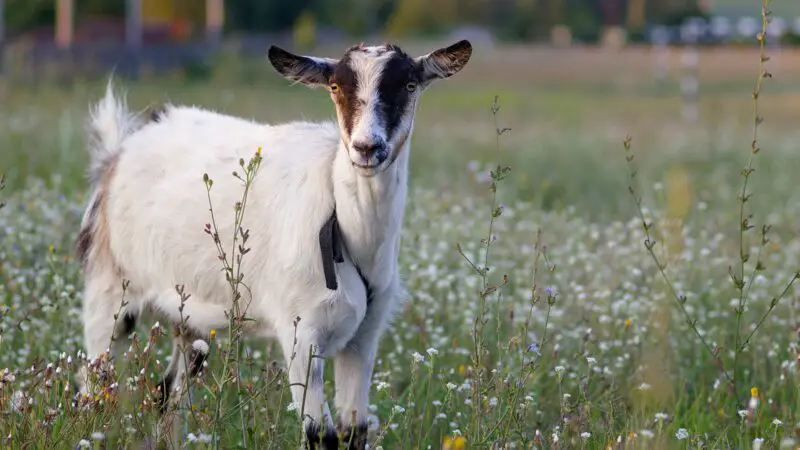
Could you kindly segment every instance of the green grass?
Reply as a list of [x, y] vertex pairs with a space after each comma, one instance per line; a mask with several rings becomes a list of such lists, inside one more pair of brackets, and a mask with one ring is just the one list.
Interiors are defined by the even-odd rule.
[[[463, 74], [433, 87], [423, 96], [413, 139], [411, 188], [400, 265], [411, 299], [383, 340], [371, 396], [383, 448], [439, 448], [448, 437], [462, 433], [469, 448], [531, 448], [564, 448], [724, 448], [750, 448], [757, 437], [771, 448], [796, 448], [800, 406], [797, 363], [800, 290], [789, 288], [733, 366], [737, 327], [746, 337], [800, 267], [800, 199], [797, 188], [796, 68], [779, 58], [759, 100], [764, 117], [746, 206], [755, 229], [745, 234], [744, 247], [752, 256], [744, 268], [749, 276], [759, 253], [765, 268], [755, 277], [740, 321], [736, 315], [739, 294], [728, 272], [739, 273], [739, 193], [752, 139], [752, 91], [757, 75], [757, 61], [729, 74], [704, 74], [700, 122], [687, 125], [680, 120], [680, 102], [675, 85], [661, 90], [646, 75], [626, 78], [628, 55], [617, 54], [618, 69], [580, 64], [590, 52], [553, 64], [536, 51], [524, 65], [513, 51], [501, 49], [480, 54]], [[68, 379], [85, 360], [80, 322], [82, 276], [71, 252], [85, 198], [83, 124], [88, 104], [103, 93], [103, 81], [79, 81], [70, 86], [16, 84], [7, 89], [0, 114], [0, 171], [6, 172], [5, 206], [0, 212], [0, 439], [9, 448], [74, 448], [81, 439], [98, 446], [91, 433], [100, 433], [111, 448], [146, 437], [155, 416], [144, 392], [153, 389], [168, 356], [170, 327], [141, 324], [134, 350], [117, 370], [115, 381], [136, 387], [130, 398], [116, 391], [85, 401], [89, 411], [69, 407]], [[195, 387], [186, 431], [197, 437], [221, 427], [222, 448], [233, 448], [241, 440], [243, 416], [252, 448], [291, 448], [300, 436], [296, 413], [286, 410], [290, 398], [277, 345], [247, 341], [241, 370], [247, 409], [237, 409], [236, 391], [225, 390], [223, 424], [214, 423], [214, 386], [222, 366], [218, 351], [224, 339], [211, 339], [211, 364]], [[196, 104], [265, 121], [332, 118], [334, 109], [323, 92], [285, 86], [264, 64], [228, 64], [210, 81], [189, 83], [174, 79], [147, 79], [127, 85], [131, 106], [138, 109], [163, 100]], [[631, 194], [623, 138], [630, 133], [638, 172], [633, 185], [658, 243], [652, 248], [704, 340], [721, 347], [718, 357], [736, 384], [730, 385], [685, 319], [658, 266], [644, 246], [645, 235]], [[512, 167], [493, 199], [489, 171], [499, 165]], [[482, 266], [488, 233], [493, 236], [485, 279], [456, 250]], [[497, 140], [491, 104], [499, 96], [498, 126], [512, 128]], [[761, 252], [759, 230], [765, 222], [773, 226]], [[481, 294], [486, 286], [498, 284], [506, 274], [509, 282], [494, 292]], [[512, 73], [500, 71], [497, 60], [515, 64]], [[748, 409], [752, 387], [757, 387], [758, 404]], [[504, 205], [488, 232], [493, 209]], [[146, 341], [154, 347], [142, 357]]]

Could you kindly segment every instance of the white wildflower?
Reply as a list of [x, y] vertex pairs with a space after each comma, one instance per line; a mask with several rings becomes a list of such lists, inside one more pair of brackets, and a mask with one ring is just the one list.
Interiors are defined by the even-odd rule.
[[414, 351], [412, 354], [412, 358], [413, 358], [415, 362], [420, 363], [424, 361], [424, 356], [419, 353], [419, 352]]
[[438, 355], [439, 351], [432, 347], [426, 350], [426, 352], [429, 356], [433, 356]]
[[688, 439], [689, 435], [688, 431], [684, 428], [679, 428], [681, 429], [678, 429], [675, 435], [676, 439], [681, 440]]
[[591, 433], [589, 432], [583, 432], [579, 435], [584, 439], [588, 439], [591, 435]]
[[193, 350], [197, 351], [204, 355], [207, 355], [209, 351], [209, 345], [205, 340], [201, 339], [196, 339], [192, 344], [192, 346]]

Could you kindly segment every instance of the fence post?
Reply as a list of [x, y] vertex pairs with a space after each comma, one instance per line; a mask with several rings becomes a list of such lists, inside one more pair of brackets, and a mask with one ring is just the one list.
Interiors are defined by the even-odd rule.
[[699, 117], [698, 105], [699, 95], [699, 81], [698, 77], [699, 55], [697, 45], [700, 35], [700, 25], [695, 21], [688, 21], [681, 26], [681, 38], [684, 43], [684, 47], [682, 57], [683, 75], [681, 83], [681, 88], [683, 101], [682, 114], [683, 119], [688, 122], [695, 122]]
[[220, 42], [224, 20], [224, 0], [206, 0], [206, 29], [205, 31], [207, 43], [214, 47]]
[[126, 24], [125, 31], [125, 41], [126, 53], [130, 56], [131, 62], [130, 72], [134, 79], [138, 78], [140, 70], [140, 52], [142, 44], [142, 28], [141, 5], [141, 0], [126, 0], [126, 13], [125, 20]]
[[652, 29], [651, 34], [652, 50], [655, 62], [654, 65], [654, 77], [657, 84], [663, 84], [666, 80], [668, 76], [669, 40], [669, 32], [667, 28], [663, 26], [657, 26]]
[[3, 77], [5, 74], [5, 19], [4, 13], [5, 9], [4, 0], [0, 0], [0, 77]]

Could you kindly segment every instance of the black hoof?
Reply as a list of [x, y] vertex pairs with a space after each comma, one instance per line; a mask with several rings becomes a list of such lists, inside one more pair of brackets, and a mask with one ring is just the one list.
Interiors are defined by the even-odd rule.
[[316, 424], [312, 424], [306, 427], [306, 449], [311, 450], [319, 450], [317, 449], [331, 450], [339, 448], [339, 440], [334, 430], [330, 429], [322, 430], [320, 426]]

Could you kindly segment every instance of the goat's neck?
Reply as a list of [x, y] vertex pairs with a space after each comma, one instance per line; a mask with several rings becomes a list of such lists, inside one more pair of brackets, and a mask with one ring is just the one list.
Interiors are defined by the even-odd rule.
[[338, 219], [347, 250], [354, 262], [367, 272], [369, 278], [382, 276], [368, 272], [381, 271], [388, 275], [395, 267], [407, 188], [409, 154], [410, 150], [408, 141], [405, 142], [393, 164], [381, 173], [368, 177], [360, 176], [352, 165], [346, 148], [340, 142], [334, 165], [333, 173], [334, 195]]

